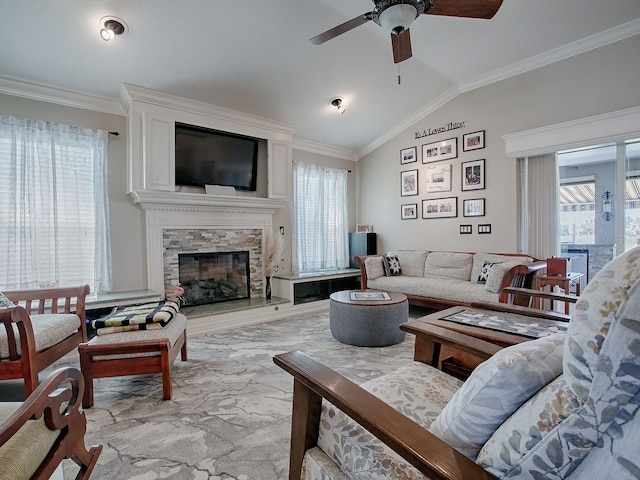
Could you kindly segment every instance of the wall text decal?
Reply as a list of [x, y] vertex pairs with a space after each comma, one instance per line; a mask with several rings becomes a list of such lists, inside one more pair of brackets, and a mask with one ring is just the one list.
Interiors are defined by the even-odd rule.
[[451, 122], [439, 127], [433, 129], [429, 128], [425, 130], [415, 132], [415, 139], [418, 139], [436, 134], [443, 133], [453, 130], [463, 128], [465, 127], [465, 122]]

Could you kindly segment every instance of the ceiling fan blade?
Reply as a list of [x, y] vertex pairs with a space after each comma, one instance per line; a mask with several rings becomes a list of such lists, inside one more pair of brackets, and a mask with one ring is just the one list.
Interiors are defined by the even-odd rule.
[[397, 34], [391, 33], [391, 37], [394, 61], [394, 63], [399, 63], [410, 58], [412, 56], [411, 41], [410, 33], [409, 29], [405, 29], [401, 34]]
[[371, 20], [372, 18], [372, 12], [367, 12], [344, 23], [326, 31], [308, 40], [313, 44], [319, 45], [329, 40], [355, 28]]
[[503, 0], [434, 0], [434, 7], [426, 11], [425, 14], [435, 15], [489, 19], [495, 15], [502, 4]]

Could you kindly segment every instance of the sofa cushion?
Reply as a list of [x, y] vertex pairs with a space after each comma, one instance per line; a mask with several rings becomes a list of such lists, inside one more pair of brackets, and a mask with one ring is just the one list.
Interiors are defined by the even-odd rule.
[[[338, 465], [348, 478], [368, 479], [395, 478], [411, 479], [424, 478], [421, 474], [352, 419], [329, 403], [323, 401], [319, 429], [318, 446]], [[462, 382], [428, 365], [414, 362], [391, 373], [366, 382], [362, 387], [427, 429], [461, 384]], [[395, 477], [389, 474], [394, 471]]]
[[472, 254], [455, 252], [430, 252], [426, 258], [424, 276], [428, 276], [446, 278], [469, 281], [471, 273], [473, 259]]
[[[31, 322], [35, 339], [36, 352], [41, 352], [51, 347], [64, 340], [78, 331], [81, 326], [81, 321], [77, 314], [66, 314], [34, 314], [30, 315]], [[0, 328], [0, 358], [9, 358], [9, 354], [7, 334], [5, 328]], [[15, 324], [13, 325], [17, 346], [17, 353], [21, 354], [18, 328]]]
[[475, 278], [476, 283], [481, 284], [486, 284], [491, 268], [496, 263], [487, 262], [485, 261], [482, 268], [480, 272], [477, 276], [472, 275], [472, 282]]
[[499, 301], [499, 296], [497, 293], [489, 292], [485, 289], [485, 285], [450, 278], [434, 277], [409, 277], [403, 275], [392, 277], [382, 277], [368, 281], [368, 288], [379, 290], [402, 293], [406, 295], [410, 295], [433, 298], [437, 299], [466, 304], [473, 302], [495, 302]]
[[400, 262], [397, 256], [393, 255], [385, 255], [382, 257], [384, 269], [385, 276], [396, 276], [402, 274], [401, 266]]
[[565, 336], [564, 332], [511, 346], [502, 350], [476, 368], [466, 382], [456, 393], [430, 427], [431, 432], [473, 460], [482, 447], [500, 425], [526, 401], [562, 372], [562, 353]]
[[377, 278], [385, 276], [383, 261], [381, 256], [375, 256], [373, 257], [369, 257], [365, 259], [365, 268], [367, 280], [373, 280]]
[[530, 263], [534, 260], [532, 257], [512, 255], [505, 255], [479, 252], [473, 255], [473, 262], [471, 276], [471, 281], [476, 282], [484, 266], [485, 262], [494, 263], [501, 263], [509, 261], [517, 261], [521, 263]]
[[427, 251], [419, 251], [401, 250], [396, 253], [402, 268], [402, 275], [416, 277], [423, 277], [424, 275], [425, 263], [428, 253]]
[[[23, 426], [0, 448], [0, 480], [13, 480], [27, 478], [31, 478], [51, 449], [59, 436], [60, 430], [51, 430], [45, 425], [44, 416], [36, 420], [27, 420]], [[0, 402], [0, 424], [4, 423], [23, 403]]]
[[524, 263], [521, 261], [507, 261], [509, 262], [497, 263], [493, 264], [490, 269], [488, 275], [485, 285], [486, 290], [490, 292], [496, 293], [500, 292], [503, 279], [507, 272], [518, 265], [522, 265]]

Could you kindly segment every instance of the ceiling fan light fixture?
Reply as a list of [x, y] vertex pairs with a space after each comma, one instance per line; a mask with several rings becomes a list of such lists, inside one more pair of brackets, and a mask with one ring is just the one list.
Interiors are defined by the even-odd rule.
[[390, 6], [381, 11], [377, 17], [377, 23], [386, 31], [398, 35], [410, 27], [413, 22], [420, 14], [417, 6], [414, 3], [408, 2], [406, 3], [399, 3]]
[[344, 114], [346, 111], [346, 109], [343, 104], [344, 99], [341, 97], [336, 97], [331, 100], [330, 104], [337, 109], [340, 114]]
[[116, 17], [104, 17], [100, 20], [100, 24], [102, 27], [99, 32], [101, 38], [105, 41], [109, 41], [120, 35], [124, 33], [126, 29], [126, 24], [120, 19]]

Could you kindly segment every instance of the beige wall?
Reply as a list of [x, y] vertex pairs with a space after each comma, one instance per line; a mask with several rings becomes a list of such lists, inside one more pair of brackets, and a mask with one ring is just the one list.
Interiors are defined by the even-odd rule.
[[[395, 249], [422, 249], [472, 251], [514, 252], [518, 250], [517, 234], [517, 188], [518, 178], [515, 160], [506, 157], [502, 135], [633, 107], [640, 105], [640, 65], [637, 54], [640, 49], [640, 35], [462, 94], [358, 161], [358, 186], [357, 223], [372, 224], [378, 235], [378, 252]], [[423, 144], [454, 137], [458, 137], [458, 158], [448, 161], [453, 165], [451, 192], [426, 195], [421, 150]], [[420, 218], [422, 199], [458, 196], [458, 218], [400, 220], [400, 206], [404, 203], [418, 203]], [[485, 159], [486, 189], [461, 192], [461, 162]], [[419, 168], [419, 196], [400, 197], [400, 171]], [[486, 198], [486, 217], [462, 217], [462, 200], [474, 198]], [[484, 129], [486, 148], [468, 152], [462, 152], [462, 135]], [[450, 122], [466, 122], [464, 128], [415, 140], [415, 132], [435, 128]], [[412, 146], [418, 147], [418, 163], [400, 165], [399, 150]], [[477, 235], [477, 224], [492, 224], [492, 235]], [[460, 224], [473, 224], [473, 235], [459, 235]]]

